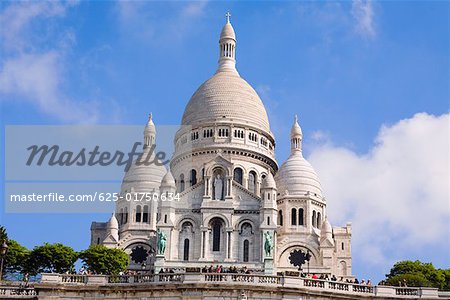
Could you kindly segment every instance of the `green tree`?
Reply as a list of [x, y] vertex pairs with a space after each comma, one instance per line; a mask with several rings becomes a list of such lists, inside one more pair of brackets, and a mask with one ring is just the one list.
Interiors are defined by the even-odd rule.
[[26, 271], [34, 275], [38, 273], [48, 272], [59, 273], [65, 273], [69, 271], [74, 270], [74, 264], [78, 257], [78, 253], [68, 246], [59, 243], [55, 244], [51, 244], [45, 243], [44, 245], [36, 247], [32, 250], [29, 256], [27, 263]]
[[391, 285], [399, 285], [399, 281], [404, 282], [409, 286], [424, 286], [433, 287], [441, 289], [445, 288], [446, 278], [445, 274], [443, 270], [436, 269], [431, 263], [423, 263], [417, 260], [415, 261], [402, 261], [395, 264], [390, 271], [390, 273], [386, 275], [386, 282]]
[[106, 247], [102, 245], [95, 245], [90, 247], [86, 250], [80, 253], [79, 259], [82, 259], [87, 268], [94, 273], [101, 274], [116, 275], [125, 270], [129, 263], [129, 259], [127, 254], [123, 250], [119, 249], [111, 249]]
[[0, 226], [0, 243], [3, 243], [4, 241], [8, 241], [8, 237], [7, 235], [6, 228], [4, 226]]
[[440, 271], [444, 272], [443, 273], [445, 279], [445, 283], [443, 289], [446, 290], [450, 290], [450, 269], [445, 269]]
[[11, 275], [17, 273], [24, 273], [24, 269], [26, 268], [27, 262], [29, 258], [30, 252], [27, 248], [21, 245], [14, 240], [8, 240], [8, 251], [4, 263], [4, 272]]

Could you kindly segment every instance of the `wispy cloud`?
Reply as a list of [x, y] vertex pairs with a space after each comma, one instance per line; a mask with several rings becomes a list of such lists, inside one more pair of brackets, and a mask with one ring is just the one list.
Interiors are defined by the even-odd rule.
[[42, 112], [59, 120], [67, 122], [96, 122], [99, 118], [97, 103], [93, 101], [80, 100], [69, 96], [65, 91], [64, 86], [66, 79], [65, 72], [68, 65], [66, 54], [76, 43], [76, 35], [68, 28], [60, 29], [54, 32], [49, 30], [51, 22], [66, 15], [67, 11], [77, 2], [24, 2], [12, 3], [0, 13], [1, 27], [0, 35], [2, 40], [1, 49], [3, 54], [0, 61], [0, 91], [2, 102], [11, 99], [26, 101], [36, 107]]
[[372, 39], [376, 36], [376, 32], [374, 22], [374, 11], [373, 4], [371, 0], [353, 0], [352, 5], [352, 15], [355, 21], [355, 29], [357, 33], [364, 37]]
[[383, 126], [380, 130], [373, 148], [366, 154], [360, 155], [347, 148], [333, 145], [328, 138], [314, 147], [309, 158], [319, 175], [328, 200], [328, 209], [333, 220], [342, 223], [351, 219], [353, 223], [355, 254], [368, 263], [384, 264], [405, 251], [427, 251], [431, 245], [439, 245], [444, 248], [449, 246], [450, 226], [450, 193], [448, 179], [450, 175], [449, 164], [450, 114], [436, 116], [423, 113], [419, 113], [409, 119], [402, 120], [391, 126]]

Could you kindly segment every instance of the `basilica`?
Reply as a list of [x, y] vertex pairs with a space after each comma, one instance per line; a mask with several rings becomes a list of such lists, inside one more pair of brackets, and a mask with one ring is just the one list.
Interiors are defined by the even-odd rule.
[[[257, 93], [239, 74], [236, 68], [236, 36], [228, 16], [219, 38], [219, 59], [217, 71], [196, 90], [186, 105], [179, 129], [174, 138], [175, 149], [168, 169], [162, 165], [133, 164], [124, 176], [120, 194], [135, 193], [156, 193], [161, 196], [157, 201], [144, 202], [128, 201], [123, 197], [116, 204], [116, 210], [108, 222], [93, 222], [91, 228], [91, 244], [102, 244], [108, 247], [124, 249], [130, 256], [130, 269], [158, 272], [162, 269], [183, 270], [197, 270], [212, 265], [243, 268], [264, 274], [275, 274], [298, 271], [352, 278], [351, 239], [351, 223], [343, 227], [332, 227], [327, 217], [327, 200], [323, 195], [319, 178], [310, 163], [303, 157], [302, 150], [303, 134], [297, 117], [293, 118], [289, 141], [277, 141], [290, 143], [290, 156], [280, 167], [275, 157], [275, 140], [264, 105]], [[144, 154], [155, 144], [157, 132], [151, 114], [144, 130]], [[174, 196], [177, 201], [162, 201]]]

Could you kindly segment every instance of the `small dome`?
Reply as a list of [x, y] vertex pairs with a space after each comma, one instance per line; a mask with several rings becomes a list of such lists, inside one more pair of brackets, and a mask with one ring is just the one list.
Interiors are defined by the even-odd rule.
[[156, 133], [156, 130], [155, 125], [152, 119], [152, 113], [150, 113], [149, 116], [149, 118], [144, 130], [146, 132], [152, 133]]
[[293, 138], [297, 136], [302, 136], [302, 131], [300, 125], [298, 123], [298, 119], [296, 114], [295, 117], [294, 123], [291, 129], [291, 133], [290, 131], [291, 138]]
[[250, 125], [270, 133], [270, 129], [268, 117], [263, 103], [254, 89], [243, 79], [235, 72], [218, 72], [200, 86], [190, 99], [185, 109], [182, 120], [182, 125], [198, 125], [220, 121], [231, 121], [245, 125]]
[[107, 228], [110, 229], [119, 229], [119, 226], [118, 221], [114, 213], [113, 213], [107, 224]]
[[[149, 159], [149, 163], [147, 166], [145, 163], [138, 165], [134, 161], [130, 168], [125, 174], [122, 184], [121, 188], [122, 192], [130, 192], [132, 188], [136, 192], [151, 192], [154, 190], [158, 190], [162, 179], [166, 173], [166, 168], [162, 164], [158, 164], [158, 165], [154, 163], [155, 155], [154, 152]], [[143, 156], [145, 161], [146, 154], [145, 150]]]
[[326, 219], [322, 222], [321, 229], [321, 233], [322, 235], [328, 233], [332, 233], [332, 227], [329, 221], [328, 222], [328, 218], [324, 218]]
[[176, 187], [175, 179], [174, 178], [170, 170], [168, 170], [166, 174], [164, 176], [161, 182], [161, 186], [168, 187]]
[[276, 189], [276, 184], [273, 176], [271, 172], [269, 171], [267, 176], [264, 179], [262, 184], [262, 188], [271, 188]]
[[276, 184], [279, 192], [283, 194], [287, 191], [289, 195], [305, 196], [308, 192], [318, 197], [322, 197], [322, 191], [319, 179], [311, 164], [305, 159], [300, 151], [292, 153], [290, 157], [282, 164], [275, 177]]
[[231, 24], [232, 23], [227, 22], [224, 26], [221, 32], [220, 36], [220, 40], [225, 39], [232, 39], [236, 41], [236, 38], [234, 30]]

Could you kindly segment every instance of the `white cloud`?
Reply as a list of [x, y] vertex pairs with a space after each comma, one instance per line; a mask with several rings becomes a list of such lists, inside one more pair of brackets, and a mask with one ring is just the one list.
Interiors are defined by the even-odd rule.
[[[39, 30], [34, 30], [35, 23], [42, 21], [49, 22], [50, 18], [63, 17], [74, 2], [21, 2], [10, 4], [0, 14], [1, 25], [2, 51], [0, 75], [0, 91], [2, 102], [11, 99], [18, 99], [26, 101], [36, 106], [43, 112], [60, 120], [72, 122], [97, 122], [97, 108], [95, 102], [76, 101], [68, 96], [63, 92], [64, 72], [67, 64], [65, 54], [76, 42], [76, 38], [72, 30], [62, 30], [58, 35], [54, 45], [38, 34]], [[50, 35], [51, 42], [55, 42], [55, 37]]]
[[356, 32], [365, 37], [370, 38], [375, 38], [376, 34], [374, 23], [374, 11], [373, 6], [371, 0], [353, 0], [352, 5], [352, 15], [356, 23], [355, 28]]
[[6, 7], [0, 14], [1, 26], [0, 35], [3, 41], [2, 43], [4, 48], [9, 49], [20, 50], [26, 47], [30, 46], [27, 40], [26, 32], [33, 20], [39, 17], [51, 18], [52, 17], [60, 17], [64, 15], [67, 7], [61, 3], [57, 2], [28, 2], [26, 3], [22, 3], [12, 4]]
[[[61, 77], [60, 54], [54, 50], [43, 54], [24, 54], [15, 59], [10, 59], [3, 63], [3, 67], [0, 73], [0, 93], [7, 95], [17, 95], [29, 100], [43, 112], [49, 115], [55, 116], [59, 119], [73, 122], [82, 121], [90, 123], [96, 121], [96, 115], [91, 112], [96, 110], [91, 104], [87, 104], [75, 103], [69, 99], [60, 91]], [[8, 97], [1, 97], [5, 99]]]
[[402, 120], [391, 126], [384, 126], [380, 129], [373, 148], [366, 154], [360, 155], [347, 148], [335, 146], [329, 141], [313, 146], [309, 159], [319, 174], [328, 202], [327, 207], [332, 221], [343, 224], [350, 219], [353, 223], [353, 243], [363, 261], [383, 264], [392, 261], [393, 251], [400, 252], [407, 250], [424, 251], [432, 245], [449, 248], [450, 239], [450, 141], [450, 114], [436, 116], [423, 113], [419, 113], [409, 119]]

